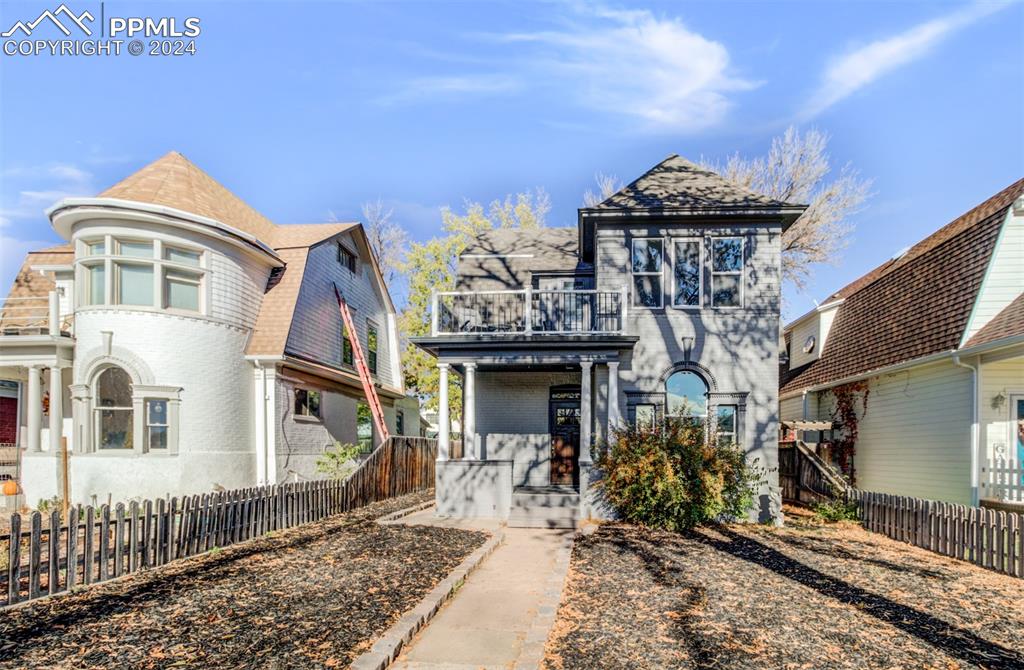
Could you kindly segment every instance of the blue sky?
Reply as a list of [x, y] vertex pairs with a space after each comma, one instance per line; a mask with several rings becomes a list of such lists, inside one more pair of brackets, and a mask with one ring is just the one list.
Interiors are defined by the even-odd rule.
[[[107, 16], [198, 16], [203, 23], [195, 57], [0, 57], [0, 283], [8, 287], [26, 250], [58, 242], [41, 211], [62, 195], [92, 195], [173, 148], [180, 151], [270, 218], [283, 223], [359, 218], [362, 203], [381, 198], [416, 240], [429, 238], [439, 229], [438, 208], [540, 186], [552, 196], [551, 225], [573, 225], [581, 197], [598, 170], [628, 181], [672, 152], [693, 158], [761, 154], [790, 123], [827, 131], [834, 166], [849, 163], [874, 182], [870, 203], [851, 220], [857, 229], [836, 267], [818, 268], [806, 293], [787, 292], [786, 316], [797, 316], [819, 299], [1024, 175], [1024, 6], [1019, 3], [745, 2], [661, 3], [105, 3]], [[2, 29], [54, 6], [35, 2], [4, 2], [0, 9]], [[71, 9], [99, 14], [99, 2], [70, 2]]]

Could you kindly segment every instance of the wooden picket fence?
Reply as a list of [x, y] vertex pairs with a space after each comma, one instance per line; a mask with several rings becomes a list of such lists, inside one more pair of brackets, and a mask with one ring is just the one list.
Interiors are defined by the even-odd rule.
[[989, 509], [887, 494], [850, 490], [847, 494], [847, 498], [858, 503], [861, 522], [865, 528], [937, 553], [973, 563], [1012, 576], [1024, 578], [1024, 515]]
[[412, 437], [393, 437], [376, 449], [347, 480], [313, 481], [243, 489], [111, 506], [73, 506], [69, 512], [70, 524], [62, 524], [58, 510], [45, 517], [39, 511], [29, 514], [26, 525], [21, 514], [11, 515], [9, 534], [0, 536], [0, 560], [8, 559], [0, 574], [0, 605], [9, 605], [103, 581], [240, 542], [271, 532], [313, 522], [376, 502], [433, 487], [437, 441]]

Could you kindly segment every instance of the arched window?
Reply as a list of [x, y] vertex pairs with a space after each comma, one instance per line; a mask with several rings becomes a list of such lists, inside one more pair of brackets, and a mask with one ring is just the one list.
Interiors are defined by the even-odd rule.
[[121, 368], [112, 366], [104, 369], [96, 378], [95, 389], [95, 425], [96, 443], [99, 449], [133, 449], [133, 421], [132, 380], [126, 371]]
[[686, 371], [677, 371], [668, 377], [666, 381], [666, 415], [673, 418], [680, 419], [690, 422], [704, 422], [707, 415], [708, 395], [708, 387], [704, 380], [694, 372]]

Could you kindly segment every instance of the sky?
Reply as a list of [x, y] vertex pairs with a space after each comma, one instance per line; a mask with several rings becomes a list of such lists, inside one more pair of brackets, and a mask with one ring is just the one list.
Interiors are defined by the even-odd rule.
[[[784, 287], [784, 316], [794, 318], [831, 293], [1024, 175], [1024, 4], [1017, 2], [724, 2], [664, 3], [482, 2], [439, 3], [161, 2], [67, 2], [70, 10], [108, 16], [197, 17], [202, 22], [194, 56], [0, 56], [0, 285], [9, 286], [27, 251], [59, 243], [42, 210], [64, 196], [95, 194], [172, 149], [180, 152], [278, 224], [360, 219], [362, 204], [381, 199], [416, 241], [439, 234], [441, 206], [499, 198], [539, 186], [551, 196], [550, 225], [575, 225], [576, 210], [598, 171], [628, 182], [673, 152], [695, 160], [762, 155], [789, 125], [826, 132], [834, 173], [847, 164], [873, 183], [868, 203], [848, 221], [855, 229], [835, 265], [817, 267], [805, 291]], [[59, 3], [7, 2], [0, 3], [0, 32]]]

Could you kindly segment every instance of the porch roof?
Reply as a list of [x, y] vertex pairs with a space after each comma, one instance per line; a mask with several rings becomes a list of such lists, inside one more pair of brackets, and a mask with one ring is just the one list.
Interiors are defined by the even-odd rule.
[[631, 350], [639, 337], [616, 334], [545, 335], [505, 334], [462, 334], [445, 336], [410, 338], [413, 343], [436, 357], [463, 355], [470, 359], [489, 355], [506, 356], [520, 352], [527, 356], [535, 356], [539, 354], [549, 354], [555, 356], [563, 356], [568, 360], [579, 360], [582, 353], [586, 357], [600, 350], [616, 354], [622, 350]]

